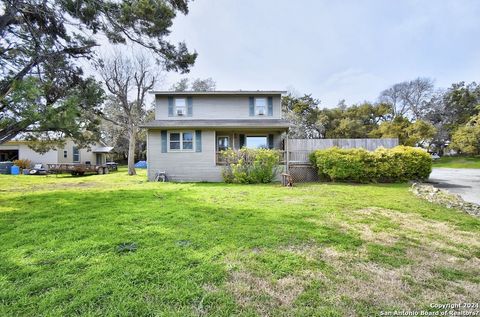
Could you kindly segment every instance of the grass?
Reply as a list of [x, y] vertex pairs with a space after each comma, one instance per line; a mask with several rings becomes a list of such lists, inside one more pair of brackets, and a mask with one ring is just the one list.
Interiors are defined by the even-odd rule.
[[431, 303], [476, 302], [480, 289], [480, 219], [421, 200], [410, 194], [406, 184], [380, 185], [305, 184], [285, 189], [278, 184], [252, 185], [148, 183], [142, 170], [138, 176], [129, 177], [122, 171], [108, 175], [79, 177], [63, 176], [0, 176], [0, 316], [69, 316], [76, 315], [99, 316], [283, 316], [365, 316], [378, 315], [381, 310], [406, 309], [429, 309]]
[[480, 168], [480, 157], [477, 156], [473, 157], [454, 156], [450, 157], [444, 156], [439, 159], [435, 160], [433, 163], [433, 167], [452, 168]]

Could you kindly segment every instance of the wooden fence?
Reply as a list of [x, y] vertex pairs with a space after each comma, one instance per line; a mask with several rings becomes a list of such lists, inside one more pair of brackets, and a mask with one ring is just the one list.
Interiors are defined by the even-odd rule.
[[320, 149], [326, 149], [335, 146], [341, 148], [363, 148], [367, 150], [372, 151], [380, 147], [391, 148], [398, 145], [398, 139], [388, 138], [390, 139], [288, 139], [288, 151], [285, 152], [288, 162], [288, 170], [294, 183], [299, 182], [306, 182], [319, 181], [316, 169], [310, 164], [309, 158], [309, 154], [314, 151]]
[[392, 148], [398, 145], [398, 138], [387, 138], [383, 139], [288, 139], [288, 161], [291, 163], [309, 163], [309, 154], [314, 151], [320, 149], [326, 149], [331, 147], [348, 148], [363, 148], [367, 150], [372, 151], [380, 147], [388, 148]]

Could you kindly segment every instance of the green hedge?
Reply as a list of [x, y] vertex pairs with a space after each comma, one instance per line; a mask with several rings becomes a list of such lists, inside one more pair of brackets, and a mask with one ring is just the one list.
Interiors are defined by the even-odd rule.
[[425, 180], [429, 177], [432, 167], [432, 161], [430, 156], [426, 151], [416, 148], [404, 146], [398, 146], [391, 149], [380, 148], [372, 152], [362, 149], [342, 149], [335, 147], [324, 150], [318, 150], [310, 154], [310, 159], [312, 163], [318, 170], [319, 175], [323, 180], [338, 181], [347, 181], [364, 183], [369, 182], [402, 182], [412, 180]]
[[228, 183], [269, 183], [273, 181], [279, 169], [280, 153], [278, 150], [262, 149], [252, 149], [242, 148], [241, 150], [235, 151], [231, 149], [221, 152], [221, 158], [225, 163], [225, 167], [222, 173], [224, 181]]

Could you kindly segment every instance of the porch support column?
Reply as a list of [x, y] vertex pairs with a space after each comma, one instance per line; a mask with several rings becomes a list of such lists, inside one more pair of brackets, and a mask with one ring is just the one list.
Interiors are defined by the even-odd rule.
[[214, 161], [216, 166], [218, 163], [218, 158], [217, 149], [218, 151], [217, 147], [218, 145], [217, 142], [218, 144], [217, 137], [217, 132], [218, 131], [214, 130]]
[[288, 138], [288, 130], [286, 133], [286, 137], [285, 141], [286, 139], [285, 148], [285, 157], [286, 163], [285, 161], [286, 167], [286, 173], [289, 173], [289, 155]]

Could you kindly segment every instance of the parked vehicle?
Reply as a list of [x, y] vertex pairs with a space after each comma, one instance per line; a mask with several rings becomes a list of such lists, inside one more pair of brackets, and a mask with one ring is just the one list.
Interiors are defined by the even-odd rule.
[[70, 163], [64, 163], [62, 164], [47, 164], [49, 173], [57, 174], [64, 173], [71, 173], [72, 176], [82, 176], [86, 174], [98, 174], [100, 175], [109, 173], [109, 169], [107, 165], [94, 165], [90, 164]]

